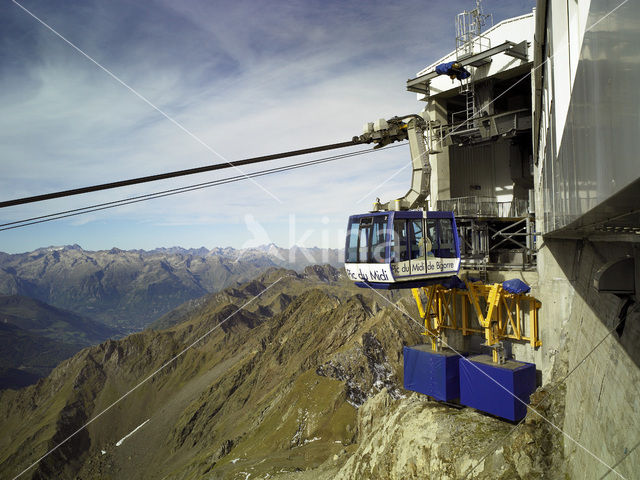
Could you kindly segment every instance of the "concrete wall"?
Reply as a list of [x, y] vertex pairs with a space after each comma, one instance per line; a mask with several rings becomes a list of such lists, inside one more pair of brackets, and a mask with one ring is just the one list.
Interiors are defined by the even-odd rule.
[[[610, 470], [600, 460], [612, 466], [626, 478], [638, 478], [640, 470], [640, 350], [640, 307], [636, 302], [629, 309], [621, 336], [617, 332], [609, 333], [619, 322], [618, 316], [624, 301], [611, 294], [599, 294], [592, 285], [595, 272], [608, 260], [632, 251], [629, 243], [599, 243], [553, 240], [548, 242], [542, 253], [550, 277], [544, 274], [539, 286], [541, 298], [549, 303], [544, 313], [543, 334], [557, 343], [558, 353], [547, 360], [561, 358], [568, 363], [568, 371], [576, 370], [566, 379], [565, 421], [562, 429], [577, 442], [565, 438], [564, 446], [568, 478], [600, 478]], [[612, 471], [606, 478], [619, 478]], [[554, 315], [549, 312], [549, 308], [558, 308]], [[553, 296], [558, 297], [554, 304]]]
[[[430, 204], [430, 208], [435, 209], [438, 200], [445, 200], [451, 198], [450, 185], [450, 169], [449, 148], [445, 146], [439, 154], [430, 154], [429, 158], [431, 165], [430, 192], [429, 200]], [[434, 99], [428, 106], [429, 118], [434, 121], [444, 125], [448, 123], [446, 103]]]
[[[640, 99], [634, 84], [640, 64], [637, 53], [639, 3], [635, 2], [548, 0], [545, 20], [545, 39], [544, 65], [536, 69], [536, 75], [542, 74], [540, 104], [534, 106], [542, 115], [537, 135], [536, 204], [537, 232], [551, 233], [585, 214], [638, 176], [637, 155]], [[620, 478], [602, 463], [613, 466], [623, 478], [640, 478], [640, 306], [634, 302], [628, 309], [623, 332], [610, 332], [618, 324], [624, 300], [610, 294], [599, 294], [592, 285], [595, 274], [607, 261], [632, 253], [632, 243], [539, 238], [538, 262], [539, 280], [535, 290], [543, 305], [540, 316], [543, 342], [541, 364], [546, 378], [554, 382], [563, 378], [551, 374], [553, 366], [566, 363], [567, 371], [564, 425], [558, 425], [565, 431], [564, 449], [567, 478]], [[610, 211], [612, 216], [623, 212]]]

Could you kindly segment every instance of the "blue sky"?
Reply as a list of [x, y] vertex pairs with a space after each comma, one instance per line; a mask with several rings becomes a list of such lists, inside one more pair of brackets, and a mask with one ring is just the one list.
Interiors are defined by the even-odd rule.
[[[407, 78], [454, 48], [454, 19], [457, 12], [475, 7], [471, 0], [386, 2], [254, 1], [64, 1], [19, 0], [20, 4], [89, 55], [191, 133], [186, 133], [64, 42], [13, 2], [2, 2], [0, 40], [0, 198], [4, 200], [123, 179], [347, 140], [360, 133], [363, 122], [420, 111], [424, 105], [404, 89]], [[258, 179], [259, 184], [245, 181], [0, 233], [0, 252], [22, 252], [49, 245], [79, 244], [86, 249], [222, 246], [242, 247], [272, 241], [280, 245], [341, 246], [347, 215], [366, 211], [377, 195], [384, 200], [401, 195], [408, 189], [408, 170], [376, 190], [376, 186], [409, 160], [408, 146]], [[0, 210], [0, 223], [236, 175], [232, 169], [218, 172]], [[494, 14], [494, 22], [532, 11], [535, 1], [484, 1], [484, 10]], [[292, 163], [291, 159], [269, 163], [268, 167]], [[265, 168], [265, 164], [242, 170], [248, 172]]]

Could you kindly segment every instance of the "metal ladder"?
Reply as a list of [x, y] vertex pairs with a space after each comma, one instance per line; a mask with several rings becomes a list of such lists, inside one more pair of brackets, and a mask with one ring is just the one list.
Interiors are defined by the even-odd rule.
[[475, 103], [474, 88], [473, 83], [470, 82], [470, 77], [461, 81], [460, 91], [465, 97], [465, 114], [466, 118], [465, 123], [465, 129], [470, 129], [474, 127]]

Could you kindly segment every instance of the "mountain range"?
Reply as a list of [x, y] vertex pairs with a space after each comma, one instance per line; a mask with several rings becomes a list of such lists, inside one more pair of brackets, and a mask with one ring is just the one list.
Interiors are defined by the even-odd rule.
[[0, 294], [29, 297], [90, 318], [128, 333], [140, 330], [183, 303], [246, 281], [273, 267], [291, 268], [297, 271], [316, 263], [325, 263], [338, 267], [342, 264], [342, 252], [338, 250], [292, 248], [283, 249], [272, 244], [261, 247], [237, 250], [232, 248], [197, 249], [163, 248], [150, 251], [113, 249], [102, 251], [86, 251], [77, 245], [61, 247], [48, 247], [21, 254], [0, 253]]

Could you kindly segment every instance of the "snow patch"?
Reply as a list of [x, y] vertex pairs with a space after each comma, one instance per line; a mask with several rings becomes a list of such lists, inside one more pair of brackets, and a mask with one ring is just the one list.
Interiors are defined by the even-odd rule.
[[303, 435], [307, 425], [309, 416], [309, 412], [306, 408], [305, 410], [300, 409], [298, 410], [297, 421], [298, 425], [297, 429], [292, 438], [290, 442], [292, 446], [298, 446], [301, 444]]
[[132, 435], [149, 421], [151, 419], [147, 419], [146, 421], [141, 424], [128, 434], [117, 442], [116, 444], [116, 448], [117, 447], [121, 446], [124, 441], [129, 437]]

